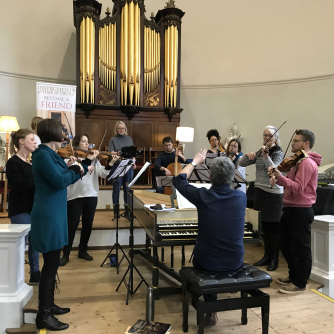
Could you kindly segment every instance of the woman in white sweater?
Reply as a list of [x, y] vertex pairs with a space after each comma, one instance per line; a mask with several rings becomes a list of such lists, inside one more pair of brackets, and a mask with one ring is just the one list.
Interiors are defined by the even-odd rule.
[[[60, 266], [64, 266], [69, 260], [69, 255], [71, 251], [74, 238], [80, 221], [80, 216], [82, 219], [82, 227], [79, 248], [78, 257], [90, 261], [94, 259], [87, 252], [88, 242], [90, 237], [97, 204], [99, 188], [99, 182], [98, 177], [106, 178], [112, 170], [114, 163], [118, 158], [117, 156], [113, 156], [113, 158], [107, 167], [103, 167], [97, 159], [94, 159], [88, 168], [89, 172], [80, 180], [74, 184], [70, 185], [67, 189], [67, 205], [68, 227], [68, 245], [63, 248], [63, 256], [60, 262]], [[88, 150], [89, 148], [89, 137], [85, 134], [77, 134], [73, 140], [73, 146], [81, 149]], [[67, 164], [73, 164], [72, 160], [66, 159]]]

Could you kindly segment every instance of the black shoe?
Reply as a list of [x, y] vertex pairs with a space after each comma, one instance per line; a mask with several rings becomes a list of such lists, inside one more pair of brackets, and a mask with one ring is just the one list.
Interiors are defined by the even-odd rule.
[[93, 259], [93, 257], [88, 254], [86, 250], [80, 250], [79, 248], [78, 257], [79, 258], [89, 261], [92, 261]]
[[30, 277], [29, 284], [32, 285], [38, 285], [40, 281], [41, 274], [40, 271], [36, 271], [31, 273], [30, 272]]
[[114, 219], [116, 219], [118, 214], [119, 214], [119, 210], [120, 206], [119, 204], [115, 204], [113, 205], [114, 215]]
[[52, 331], [58, 331], [65, 330], [69, 328], [69, 325], [60, 321], [52, 315], [51, 310], [51, 308], [49, 308], [38, 313], [36, 319], [36, 325], [37, 329], [41, 329], [45, 328]]
[[216, 312], [214, 313], [207, 313], [205, 316], [204, 322], [204, 326], [213, 326], [217, 324], [218, 320], [217, 314]]
[[70, 308], [62, 308], [54, 304], [55, 305], [51, 307], [51, 313], [54, 315], [62, 315], [70, 312]]
[[272, 258], [267, 268], [267, 271], [275, 271], [278, 267], [278, 259], [277, 257], [273, 259]]
[[270, 261], [270, 258], [265, 256], [262, 259], [257, 262], [253, 263], [253, 266], [262, 266], [269, 265]]
[[69, 261], [69, 256], [64, 254], [63, 255], [63, 256], [60, 261], [60, 265], [59, 263], [60, 266], [65, 266]]

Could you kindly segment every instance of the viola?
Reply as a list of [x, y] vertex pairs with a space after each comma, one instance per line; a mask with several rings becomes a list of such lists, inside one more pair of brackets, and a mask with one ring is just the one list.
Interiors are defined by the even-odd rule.
[[299, 160], [305, 157], [305, 154], [303, 153], [304, 152], [300, 150], [291, 156], [284, 159], [277, 168], [280, 172], [285, 172], [290, 171], [291, 168], [295, 167]]

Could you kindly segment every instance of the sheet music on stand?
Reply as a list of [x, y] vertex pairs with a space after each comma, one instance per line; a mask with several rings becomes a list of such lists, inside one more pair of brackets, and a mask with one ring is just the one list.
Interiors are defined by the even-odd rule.
[[[210, 167], [211, 164], [213, 159], [217, 158], [218, 156], [218, 154], [216, 153], [207, 153], [206, 156], [205, 161], [205, 165], [209, 167]], [[226, 157], [226, 153], [224, 152], [220, 152], [219, 155], [219, 157]]]
[[156, 178], [156, 182], [158, 187], [170, 187], [172, 186], [173, 176], [157, 176]]
[[188, 181], [196, 181], [207, 182], [205, 183], [211, 182], [209, 177], [210, 173], [208, 167], [204, 164], [199, 164], [201, 165], [196, 165], [196, 166], [193, 171], [190, 175], [188, 179]]
[[119, 177], [123, 177], [130, 169], [133, 165], [135, 161], [135, 159], [124, 159], [123, 161], [122, 159], [114, 172], [108, 179], [108, 182], [110, 179], [114, 179]]
[[[175, 189], [176, 191], [176, 196], [179, 210], [180, 209], [191, 209], [196, 208], [194, 204], [193, 204], [189, 201], [182, 195], [181, 195], [177, 189]], [[192, 183], [191, 186], [193, 186], [197, 188], [205, 188], [210, 189], [212, 185], [211, 183]]]
[[146, 170], [151, 164], [152, 163], [146, 162], [145, 163], [136, 176], [128, 185], [128, 188], [131, 189], [132, 187], [136, 182], [139, 178]]

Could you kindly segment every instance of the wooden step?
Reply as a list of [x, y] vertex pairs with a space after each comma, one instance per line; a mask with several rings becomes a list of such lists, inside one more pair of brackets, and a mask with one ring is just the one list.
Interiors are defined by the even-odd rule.
[[36, 325], [29, 324], [25, 324], [19, 328], [7, 328], [6, 331], [7, 334], [36, 334], [38, 331], [36, 327]]
[[38, 287], [39, 286], [35, 285], [33, 287], [33, 294], [31, 298], [28, 302], [24, 307], [23, 309], [23, 313], [37, 313], [38, 311]]

